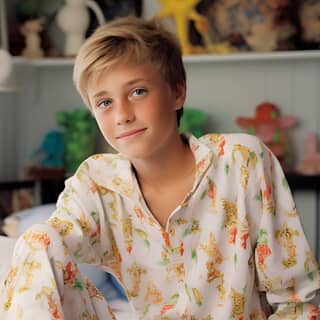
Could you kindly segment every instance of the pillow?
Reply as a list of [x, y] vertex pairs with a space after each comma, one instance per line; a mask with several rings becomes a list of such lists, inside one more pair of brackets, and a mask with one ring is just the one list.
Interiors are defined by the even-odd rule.
[[[56, 204], [46, 204], [16, 212], [4, 219], [4, 225], [2, 228], [3, 232], [11, 238], [17, 238], [30, 227], [34, 224], [45, 222], [56, 209]], [[108, 301], [112, 299], [126, 299], [126, 295], [122, 287], [113, 276], [94, 266], [86, 264], [79, 264], [79, 268], [82, 274], [89, 278], [102, 293]]]
[[4, 223], [2, 229], [5, 234], [12, 238], [17, 238], [25, 231], [34, 224], [43, 222], [47, 220], [56, 208], [56, 204], [47, 204], [43, 205], [15, 212], [16, 213], [12, 214], [4, 219]]

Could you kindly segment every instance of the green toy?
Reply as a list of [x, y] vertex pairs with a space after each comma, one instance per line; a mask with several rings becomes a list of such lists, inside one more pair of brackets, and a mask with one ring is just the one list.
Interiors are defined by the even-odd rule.
[[84, 160], [94, 152], [95, 142], [97, 136], [98, 130], [96, 123], [90, 112], [84, 108], [80, 108], [69, 112], [65, 111], [56, 112], [56, 120], [58, 125], [65, 129], [64, 130], [63, 134], [65, 146], [65, 162], [66, 172], [70, 174], [74, 173], [82, 161]]
[[185, 132], [189, 132], [193, 134], [194, 136], [198, 137], [202, 136], [205, 132], [205, 128], [204, 127], [206, 123], [208, 118], [206, 113], [200, 109], [188, 107], [184, 107], [183, 115], [180, 121], [180, 125], [179, 128], [180, 132], [184, 133]]

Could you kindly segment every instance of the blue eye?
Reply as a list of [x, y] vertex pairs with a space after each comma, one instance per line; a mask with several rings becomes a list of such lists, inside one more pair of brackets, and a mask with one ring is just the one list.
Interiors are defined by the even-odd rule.
[[110, 106], [111, 105], [111, 101], [109, 100], [104, 100], [98, 103], [98, 107], [105, 108]]
[[133, 91], [133, 95], [138, 96], [140, 96], [146, 93], [147, 91], [146, 89], [142, 88], [138, 88]]

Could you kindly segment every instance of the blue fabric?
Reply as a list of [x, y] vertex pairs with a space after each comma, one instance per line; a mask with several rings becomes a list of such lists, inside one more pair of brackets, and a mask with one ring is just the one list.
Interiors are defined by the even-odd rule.
[[115, 288], [119, 293], [120, 294], [120, 298], [127, 299], [126, 293], [125, 292], [122, 286], [115, 277], [111, 274], [109, 275], [110, 279], [110, 280]]
[[94, 266], [89, 265], [85, 264], [79, 264], [79, 268], [82, 274], [91, 280], [104, 296], [108, 301], [115, 299], [127, 299], [124, 289], [122, 287], [115, 278], [115, 277], [100, 269]]

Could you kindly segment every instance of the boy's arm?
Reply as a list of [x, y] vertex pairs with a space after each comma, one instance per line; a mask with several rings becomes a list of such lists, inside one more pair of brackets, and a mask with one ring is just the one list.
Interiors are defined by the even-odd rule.
[[266, 296], [269, 303], [274, 308], [275, 312], [269, 319], [315, 319], [320, 314], [317, 307], [309, 303], [319, 290], [320, 281], [318, 265], [311, 251], [304, 234], [295, 206], [292, 195], [278, 160], [263, 144], [263, 148], [261, 165], [258, 169], [258, 177], [260, 186], [262, 202], [262, 213], [255, 251], [255, 260], [260, 290], [266, 292]]
[[[98, 216], [99, 197], [83, 167], [78, 170], [75, 176], [66, 181], [66, 188], [59, 198], [57, 205], [57, 209], [46, 223], [35, 225], [28, 230], [19, 238], [15, 247], [10, 269], [0, 289], [0, 319], [63, 319], [80, 318], [83, 312], [94, 316], [95, 312], [91, 308], [92, 302], [87, 299], [91, 299], [87, 293], [90, 289], [80, 274], [75, 263], [75, 259], [86, 262], [101, 264], [101, 251], [109, 251], [102, 249], [100, 233], [101, 217]], [[108, 246], [106, 235], [104, 241], [104, 247]], [[78, 305], [77, 310], [68, 307], [73, 305]], [[102, 299], [97, 295], [95, 299]], [[72, 304], [68, 303], [72, 300]]]
[[110, 242], [108, 237], [111, 233], [107, 230], [108, 226], [104, 213], [103, 206], [101, 200], [101, 196], [95, 183], [90, 177], [88, 173], [88, 163], [83, 163], [77, 171], [76, 174], [66, 181], [66, 187], [60, 196], [57, 203], [57, 209], [47, 222], [47, 223], [58, 231], [70, 253], [77, 261], [85, 263], [97, 264], [101, 264], [101, 259], [104, 252], [109, 251]]

